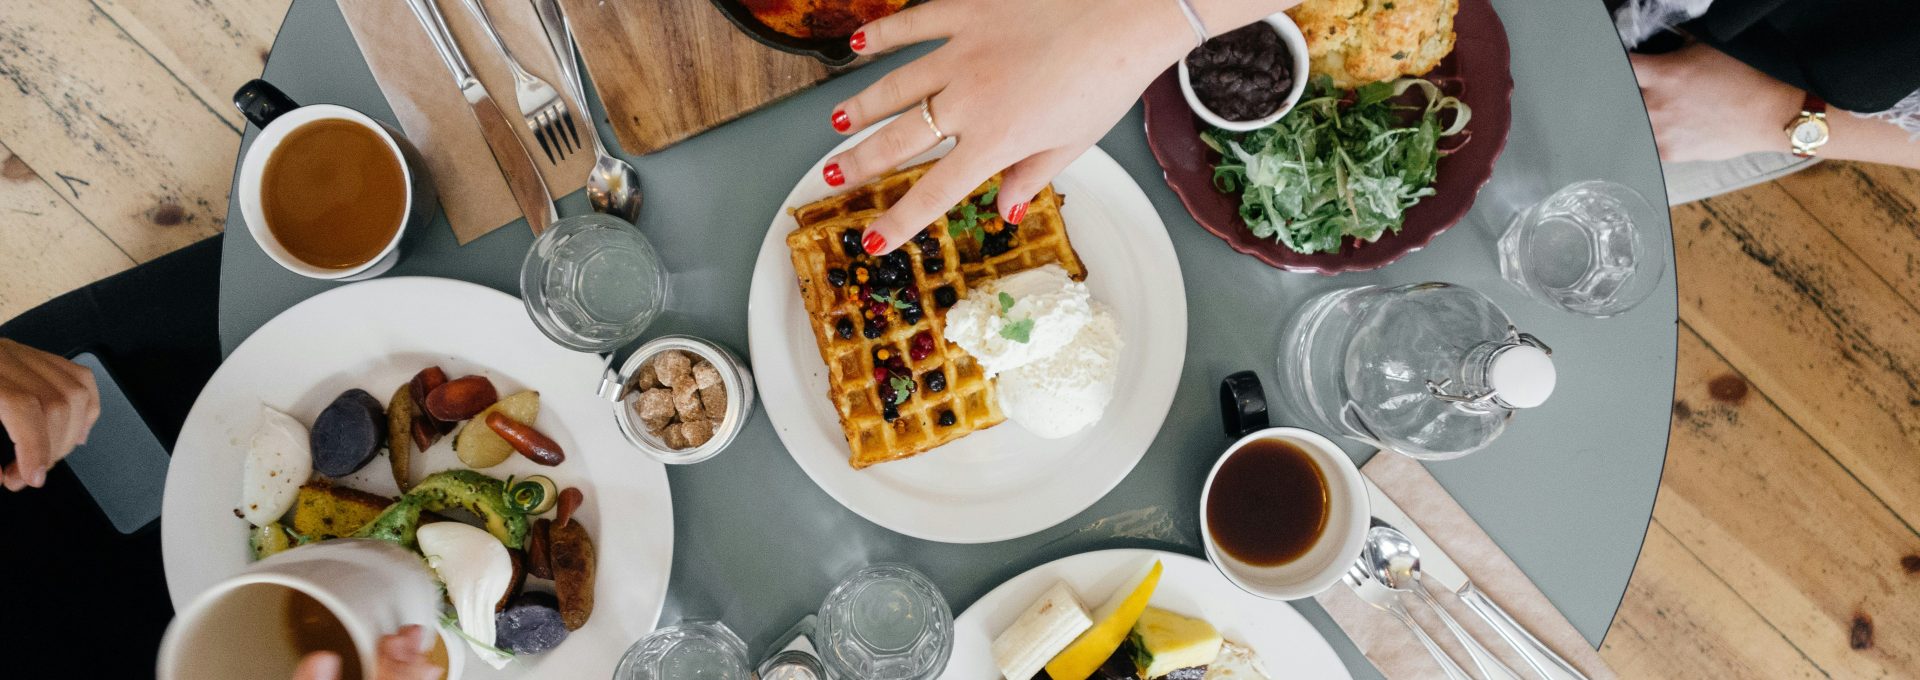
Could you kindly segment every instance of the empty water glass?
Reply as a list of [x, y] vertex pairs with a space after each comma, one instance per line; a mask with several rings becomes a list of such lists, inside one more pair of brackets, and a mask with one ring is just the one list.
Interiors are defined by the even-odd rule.
[[1572, 183], [1517, 215], [1497, 244], [1501, 274], [1509, 283], [1536, 298], [1575, 313], [1604, 318], [1625, 312], [1646, 299], [1656, 288], [1670, 256], [1671, 245], [1654, 226], [1661, 217], [1640, 193], [1625, 185], [1602, 179]]
[[667, 274], [653, 246], [636, 227], [617, 218], [597, 213], [560, 219], [535, 240], [523, 264], [520, 283], [524, 304], [538, 327], [554, 341], [575, 351], [603, 353], [615, 350], [638, 338], [661, 312], [667, 295]]
[[820, 608], [814, 637], [820, 660], [833, 678], [840, 680], [928, 680], [939, 676], [946, 666], [953, 646], [953, 622], [949, 606], [936, 586], [920, 572], [901, 564], [878, 564], [861, 569], [845, 578], [831, 591]]
[[622, 656], [613, 675], [614, 680], [749, 680], [751, 676], [746, 644], [728, 626], [716, 621], [692, 621], [658, 629], [636, 642]]

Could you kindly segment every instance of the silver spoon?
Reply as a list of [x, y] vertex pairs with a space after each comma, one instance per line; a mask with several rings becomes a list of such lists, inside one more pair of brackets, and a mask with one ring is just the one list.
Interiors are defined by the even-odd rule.
[[577, 67], [577, 47], [557, 0], [532, 0], [557, 59], [563, 84], [586, 119], [584, 134], [592, 142], [596, 155], [596, 162], [588, 178], [587, 191], [591, 206], [597, 212], [617, 217], [636, 224], [642, 201], [639, 175], [629, 163], [612, 155], [602, 143], [585, 100], [584, 85]]
[[1420, 626], [1413, 618], [1399, 598], [1398, 593], [1390, 589], [1369, 570], [1370, 564], [1365, 551], [1343, 576], [1343, 580], [1362, 601], [1385, 612], [1408, 628], [1440, 667], [1444, 675], [1450, 680], [1472, 680]]
[[1396, 592], [1414, 592], [1435, 613], [1467, 650], [1483, 677], [1489, 680], [1518, 680], [1519, 676], [1470, 635], [1440, 604], [1421, 583], [1418, 550], [1402, 532], [1389, 526], [1376, 526], [1369, 530], [1363, 557], [1368, 563], [1367, 568], [1383, 585]]

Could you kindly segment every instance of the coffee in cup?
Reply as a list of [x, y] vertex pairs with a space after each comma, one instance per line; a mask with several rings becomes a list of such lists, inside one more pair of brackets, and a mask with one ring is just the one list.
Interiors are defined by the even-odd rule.
[[261, 131], [243, 155], [234, 194], [250, 232], [270, 258], [294, 272], [319, 279], [358, 280], [383, 274], [398, 258], [398, 246], [407, 223], [423, 217], [429, 191], [414, 155], [396, 131], [353, 109], [327, 104], [300, 106], [270, 84], [256, 79], [235, 93], [235, 104]]
[[1361, 550], [1370, 517], [1368, 499], [1358, 470], [1340, 447], [1321, 435], [1297, 428], [1268, 426], [1265, 400], [1256, 377], [1250, 371], [1229, 376], [1222, 386], [1222, 404], [1229, 434], [1237, 438], [1211, 469], [1201, 495], [1201, 529], [1207, 557], [1232, 582], [1249, 593], [1272, 599], [1299, 599], [1313, 596], [1332, 586], [1354, 563]]

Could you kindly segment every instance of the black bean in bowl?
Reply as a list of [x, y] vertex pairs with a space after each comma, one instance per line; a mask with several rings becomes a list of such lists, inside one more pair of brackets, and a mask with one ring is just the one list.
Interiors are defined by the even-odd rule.
[[1282, 106], [1293, 84], [1292, 57], [1277, 31], [1266, 22], [1257, 22], [1209, 40], [1186, 57], [1192, 89], [1203, 105], [1222, 118], [1233, 121], [1257, 120], [1272, 114]]

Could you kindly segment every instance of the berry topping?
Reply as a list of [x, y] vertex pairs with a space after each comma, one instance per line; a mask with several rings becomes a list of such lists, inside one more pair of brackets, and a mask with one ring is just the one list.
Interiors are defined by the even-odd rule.
[[879, 337], [883, 331], [884, 321], [865, 323], [862, 333], [864, 338], [869, 339], [875, 339]]
[[898, 408], [893, 404], [891, 400], [884, 400], [882, 408], [882, 414], [884, 419], [889, 422], [895, 421], [899, 417]]
[[950, 410], [943, 410], [938, 417], [938, 424], [941, 426], [953, 426], [956, 422], [955, 414]]
[[876, 365], [872, 372], [876, 383], [884, 385], [889, 382], [891, 375], [884, 365]]
[[930, 332], [922, 331], [911, 338], [909, 349], [909, 355], [915, 361], [923, 360], [934, 351], [934, 342]]
[[841, 339], [850, 339], [854, 336], [854, 331], [852, 323], [850, 319], [843, 317], [836, 323], [836, 334]]
[[957, 292], [950, 286], [944, 286], [934, 291], [934, 297], [936, 305], [940, 309], [946, 309], [951, 307], [957, 303]]
[[944, 259], [936, 257], [927, 257], [922, 260], [922, 267], [927, 273], [936, 274], [944, 271]]
[[862, 243], [863, 233], [860, 228], [849, 228], [843, 232], [840, 239], [843, 252], [849, 258], [857, 257], [864, 253], [864, 247]]
[[885, 418], [890, 421], [897, 416], [897, 410], [895, 407], [895, 403], [898, 398], [898, 393], [893, 385], [888, 382], [881, 382], [878, 386], [877, 392], [882, 402], [884, 409], [895, 411], [895, 415]]
[[938, 370], [927, 372], [923, 377], [923, 381], [927, 390], [931, 393], [939, 393], [944, 391], [948, 385], [944, 371]]
[[838, 268], [828, 270], [827, 275], [828, 282], [835, 287], [841, 287], [846, 285], [848, 280], [848, 275], [846, 271]]
[[901, 317], [903, 322], [910, 325], [919, 323], [923, 317], [923, 311], [918, 305], [907, 309], [901, 310]]

